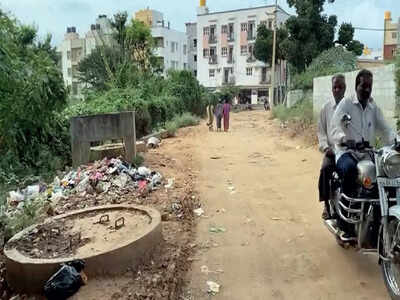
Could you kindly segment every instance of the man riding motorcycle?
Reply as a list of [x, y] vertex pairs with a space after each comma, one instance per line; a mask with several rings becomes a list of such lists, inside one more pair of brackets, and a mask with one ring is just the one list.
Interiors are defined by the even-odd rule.
[[[356, 197], [355, 183], [358, 175], [357, 166], [358, 161], [365, 158], [366, 153], [357, 151], [355, 145], [360, 145], [368, 143], [373, 144], [376, 140], [378, 130], [383, 138], [384, 144], [389, 144], [395, 140], [396, 136], [394, 132], [388, 125], [385, 120], [381, 111], [371, 97], [373, 81], [373, 76], [371, 72], [367, 70], [362, 70], [357, 74], [355, 87], [356, 89], [356, 96], [342, 100], [336, 109], [332, 119], [331, 135], [335, 145], [336, 167], [338, 174], [342, 180], [342, 188], [345, 195], [352, 197]], [[347, 126], [343, 120], [344, 115], [349, 115], [352, 121], [351, 126]]]

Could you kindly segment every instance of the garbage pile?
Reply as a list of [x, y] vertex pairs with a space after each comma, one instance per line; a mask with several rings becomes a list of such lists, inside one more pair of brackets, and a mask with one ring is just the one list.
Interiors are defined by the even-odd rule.
[[162, 180], [161, 174], [145, 167], [133, 168], [130, 164], [119, 159], [106, 159], [98, 161], [86, 166], [82, 166], [75, 170], [68, 171], [61, 180], [57, 175], [51, 185], [39, 184], [29, 186], [22, 190], [11, 191], [7, 199], [8, 207], [20, 209], [33, 201], [42, 200], [50, 202], [53, 206], [61, 200], [66, 200], [72, 195], [86, 196], [90, 195], [107, 194], [109, 191], [126, 189], [130, 190], [134, 189], [140, 192], [150, 192], [161, 186]]

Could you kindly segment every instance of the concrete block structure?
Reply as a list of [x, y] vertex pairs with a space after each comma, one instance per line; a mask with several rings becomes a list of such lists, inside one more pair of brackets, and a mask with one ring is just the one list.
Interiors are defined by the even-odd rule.
[[[211, 90], [217, 90], [226, 85], [233, 85], [240, 88], [239, 102], [257, 104], [261, 97], [268, 97], [271, 86], [271, 73], [270, 66], [257, 60], [254, 55], [254, 47], [257, 31], [257, 27], [261, 24], [265, 24], [269, 29], [273, 29], [275, 5], [216, 12], [210, 12], [206, 5], [206, 0], [201, 0], [197, 12], [197, 78], [200, 83]], [[286, 84], [286, 63], [277, 61], [276, 72], [276, 81], [275, 92], [281, 92]], [[290, 15], [277, 5], [277, 27], [282, 26]]]
[[[374, 100], [381, 109], [387, 121], [395, 128], [396, 122], [395, 116], [396, 100], [396, 90], [394, 72], [394, 65], [388, 65], [381, 67], [368, 69], [373, 73], [374, 78], [372, 96]], [[330, 99], [332, 99], [331, 86], [331, 80], [332, 76], [322, 77], [314, 78], [313, 87], [313, 106], [314, 116], [318, 115], [323, 105]], [[345, 97], [349, 97], [355, 94], [355, 82], [356, 76], [359, 71], [352, 71], [354, 72], [345, 73], [347, 87]]]

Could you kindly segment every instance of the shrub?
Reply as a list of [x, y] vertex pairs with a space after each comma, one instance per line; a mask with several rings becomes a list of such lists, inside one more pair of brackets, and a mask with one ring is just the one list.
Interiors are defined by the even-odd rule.
[[280, 105], [273, 107], [272, 111], [272, 115], [283, 122], [290, 121], [300, 122], [304, 124], [309, 124], [313, 123], [313, 104], [311, 99], [307, 98], [304, 98], [290, 108], [286, 108], [284, 105]]
[[292, 83], [292, 89], [300, 89], [305, 90], [313, 88], [313, 79], [317, 77], [332, 75], [338, 73], [350, 72], [351, 71], [356, 70], [357, 66], [356, 64], [357, 60], [356, 55], [352, 53], [339, 46], [327, 50], [323, 52], [317, 57], [313, 60], [311, 64], [306, 68], [305, 72], [298, 74], [294, 75]]
[[175, 136], [176, 132], [178, 129], [177, 123], [176, 122], [171, 120], [172, 121], [167, 121], [165, 125], [165, 128], [167, 132], [168, 136], [173, 137], [171, 136]]
[[187, 112], [173, 118], [173, 121], [176, 122], [177, 127], [179, 128], [198, 125], [200, 121], [199, 117], [193, 115]]

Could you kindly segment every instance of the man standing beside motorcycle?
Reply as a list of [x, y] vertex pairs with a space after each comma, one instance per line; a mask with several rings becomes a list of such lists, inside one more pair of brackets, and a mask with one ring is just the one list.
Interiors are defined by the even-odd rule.
[[343, 98], [346, 90], [345, 76], [341, 74], [339, 74], [332, 77], [332, 89], [333, 99], [330, 99], [323, 107], [320, 113], [320, 118], [318, 124], [318, 138], [320, 151], [324, 153], [324, 156], [321, 168], [318, 186], [319, 190], [319, 196], [320, 202], [324, 201], [325, 205], [322, 217], [324, 219], [330, 219], [330, 208], [329, 204], [330, 190], [330, 181], [335, 168], [335, 161], [334, 144], [330, 130], [332, 117], [338, 105]]
[[[363, 158], [363, 154], [357, 152], [353, 147], [349, 147], [350, 142], [357, 145], [368, 143], [375, 143], [378, 130], [383, 138], [384, 145], [389, 144], [395, 140], [396, 135], [386, 122], [381, 111], [371, 97], [373, 82], [373, 74], [368, 70], [363, 69], [357, 74], [355, 86], [356, 90], [356, 96], [344, 99], [337, 107], [332, 119], [332, 138], [335, 144], [336, 166], [339, 175], [343, 181], [343, 191], [347, 196], [354, 197], [355, 192], [354, 187], [358, 176], [357, 169], [357, 162]], [[344, 115], [349, 115], [351, 118], [351, 126], [347, 126], [343, 120]]]

